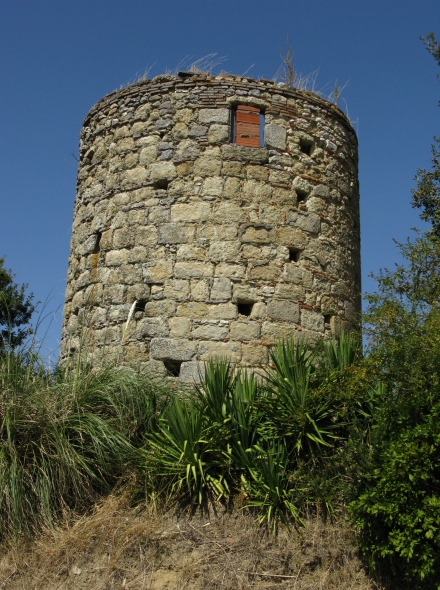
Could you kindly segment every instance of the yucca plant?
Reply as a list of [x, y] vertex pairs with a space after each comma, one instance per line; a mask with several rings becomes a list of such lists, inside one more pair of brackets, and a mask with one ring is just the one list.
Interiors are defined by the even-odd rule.
[[257, 512], [256, 520], [276, 534], [280, 522], [288, 528], [302, 524], [299, 507], [294, 503], [294, 490], [290, 484], [290, 475], [288, 454], [284, 442], [280, 441], [273, 441], [265, 448], [255, 447], [251, 465], [248, 471], [248, 477], [241, 475], [242, 490], [246, 497], [244, 508], [251, 508]]
[[313, 460], [319, 456], [324, 447], [331, 447], [337, 437], [338, 421], [338, 414], [332, 406], [330, 401], [321, 396], [316, 394], [316, 348], [303, 341], [294, 342], [293, 340], [278, 342], [270, 352], [270, 359], [272, 367], [267, 370], [265, 376], [265, 383], [268, 394], [264, 401], [264, 406], [271, 424], [272, 434], [285, 438], [292, 447], [297, 456], [297, 460]]
[[320, 369], [330, 372], [341, 372], [362, 358], [362, 343], [360, 334], [356, 332], [342, 332], [338, 338], [333, 338], [326, 340], [320, 340], [317, 344], [317, 351], [320, 362], [319, 363]]
[[261, 421], [261, 411], [257, 402], [262, 391], [257, 384], [254, 374], [234, 367], [226, 361], [213, 359], [206, 363], [205, 370], [197, 387], [196, 392], [201, 411], [205, 416], [210, 428], [217, 432], [218, 445], [223, 444], [222, 452], [230, 457], [230, 468], [238, 482], [240, 470], [247, 469], [249, 463], [250, 451], [258, 442], [260, 438], [259, 428]]
[[200, 406], [193, 397], [183, 401], [176, 397], [161, 417], [157, 428], [148, 435], [148, 444], [145, 456], [146, 467], [153, 481], [153, 486], [164, 488], [163, 479], [168, 481], [171, 495], [181, 500], [200, 505], [209, 503], [212, 499], [223, 500], [229, 497], [229, 488], [227, 475], [228, 467], [228, 459], [222, 451], [222, 445], [218, 443], [216, 430], [208, 426]]

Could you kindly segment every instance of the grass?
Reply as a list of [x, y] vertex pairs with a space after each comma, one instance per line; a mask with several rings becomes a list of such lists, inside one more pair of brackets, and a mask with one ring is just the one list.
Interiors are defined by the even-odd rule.
[[53, 526], [66, 510], [85, 510], [98, 495], [111, 490], [120, 477], [135, 467], [145, 432], [155, 419], [160, 396], [160, 388], [149, 379], [125, 368], [108, 367], [96, 368], [83, 364], [69, 364], [53, 373], [47, 370], [31, 351], [9, 351], [0, 358], [0, 537], [31, 534], [45, 526]]
[[324, 522], [320, 517], [306, 517], [301, 534], [290, 536], [283, 530], [275, 538], [255, 523], [250, 515], [220, 511], [217, 516], [178, 517], [172, 513], [153, 510], [148, 504], [134, 509], [130, 506], [129, 493], [109, 496], [95, 506], [92, 512], [68, 525], [45, 531], [32, 546], [19, 544], [0, 553], [0, 588], [11, 590], [27, 590], [31, 588], [42, 588], [46, 590], [82, 588], [89, 590], [119, 589], [140, 590], [180, 587], [190, 590], [228, 590], [276, 587], [281, 590], [287, 589], [304, 590], [312, 588], [331, 590], [384, 590], [384, 585], [368, 576], [357, 553], [355, 537], [342, 514], [337, 522]]

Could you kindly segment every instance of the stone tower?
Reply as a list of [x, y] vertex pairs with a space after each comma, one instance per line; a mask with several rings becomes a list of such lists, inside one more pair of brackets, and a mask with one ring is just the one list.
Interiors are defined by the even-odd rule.
[[160, 76], [111, 93], [96, 104], [85, 118], [80, 141], [80, 156], [62, 336], [62, 357], [77, 350], [83, 337], [92, 351], [136, 363], [190, 382], [198, 373], [198, 362], [216, 355], [247, 366], [261, 366], [268, 362], [268, 348], [278, 339], [295, 335], [318, 337], [338, 332], [356, 319], [360, 309], [360, 242], [356, 136], [347, 118], [337, 107], [314, 94], [264, 80], [182, 72], [177, 76]]

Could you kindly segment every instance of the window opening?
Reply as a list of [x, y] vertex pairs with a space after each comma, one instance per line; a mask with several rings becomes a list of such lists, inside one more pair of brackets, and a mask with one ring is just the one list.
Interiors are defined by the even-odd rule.
[[248, 302], [238, 301], [237, 303], [238, 313], [245, 316], [249, 317], [251, 315], [254, 303], [255, 302]]
[[304, 139], [300, 139], [300, 150], [304, 153], [309, 156], [311, 156], [313, 146], [313, 142], [309, 140]]
[[163, 362], [168, 375], [168, 376], [177, 377], [180, 375], [180, 371], [182, 363], [182, 361], [175, 360], [169, 359], [165, 359]]
[[141, 300], [137, 300], [136, 303], [134, 310], [135, 314], [137, 312], [144, 312], [145, 310], [145, 306], [147, 302], [147, 300], [145, 299], [139, 299]]
[[326, 324], [330, 324], [330, 319], [331, 321], [332, 314], [325, 314], [323, 315], [324, 319], [324, 323]]
[[297, 203], [304, 202], [305, 202], [307, 197], [307, 193], [303, 191], [296, 189], [297, 199]]
[[233, 139], [236, 145], [251, 147], [261, 147], [261, 119], [263, 116], [259, 108], [246, 105], [237, 105], [235, 113], [233, 128]]
[[292, 262], [298, 262], [300, 258], [300, 250], [296, 248], [290, 247], [289, 248], [289, 261]]
[[100, 243], [102, 235], [101, 231], [96, 234], [95, 244], [93, 249], [92, 254], [98, 254], [100, 251]]
[[169, 181], [166, 179], [159, 179], [154, 182], [154, 187], [157, 189], [161, 189], [166, 190], [168, 187]]

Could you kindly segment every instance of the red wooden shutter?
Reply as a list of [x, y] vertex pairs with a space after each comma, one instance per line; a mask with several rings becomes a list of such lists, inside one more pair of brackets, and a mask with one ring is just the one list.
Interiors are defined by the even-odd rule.
[[235, 141], [236, 145], [252, 147], [260, 147], [260, 109], [251, 106], [243, 105], [237, 105], [236, 111], [235, 130]]

